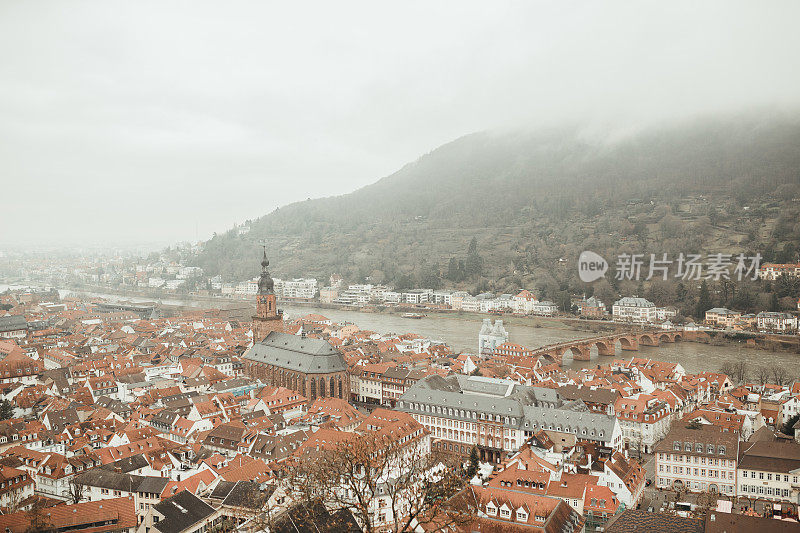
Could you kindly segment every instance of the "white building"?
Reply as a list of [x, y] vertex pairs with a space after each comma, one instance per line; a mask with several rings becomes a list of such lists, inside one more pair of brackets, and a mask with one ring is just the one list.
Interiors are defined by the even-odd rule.
[[282, 280], [275, 278], [274, 285], [276, 296], [283, 298], [306, 299], [311, 299], [315, 297], [318, 291], [318, 283], [316, 279], [312, 278], [297, 278], [290, 280]]
[[449, 291], [434, 291], [430, 297], [431, 302], [439, 305], [450, 306], [452, 305], [452, 297], [453, 293]]
[[792, 441], [785, 442], [769, 441], [757, 441], [753, 443], [744, 444], [738, 467], [738, 496], [754, 499], [764, 499], [774, 501], [785, 501], [796, 504], [800, 502], [800, 445]]
[[258, 282], [255, 278], [254, 280], [250, 280], [241, 282], [236, 285], [235, 292], [238, 295], [253, 295], [257, 294], [258, 290]]
[[537, 301], [532, 304], [532, 314], [542, 316], [553, 316], [557, 313], [558, 309], [557, 305], [550, 301]]
[[514, 312], [520, 314], [529, 314], [533, 313], [534, 304], [538, 303], [538, 300], [534, 294], [527, 290], [523, 290], [513, 297], [513, 302]]
[[791, 333], [797, 331], [798, 327], [798, 322], [797, 317], [787, 313], [775, 312], [761, 312], [756, 315], [758, 331], [770, 331], [782, 333]]
[[493, 354], [496, 347], [508, 341], [509, 337], [508, 333], [504, 328], [502, 320], [496, 320], [493, 325], [490, 319], [484, 319], [479, 335], [478, 342], [478, 354], [488, 356]]
[[612, 310], [613, 320], [623, 322], [643, 323], [656, 322], [658, 315], [658, 310], [654, 303], [643, 298], [635, 297], [624, 297], [614, 303]]

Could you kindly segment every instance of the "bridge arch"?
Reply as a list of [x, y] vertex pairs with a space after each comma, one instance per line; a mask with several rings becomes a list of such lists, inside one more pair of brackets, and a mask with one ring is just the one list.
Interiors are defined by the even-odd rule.
[[640, 335], [638, 340], [641, 345], [650, 346], [658, 346], [659, 344], [658, 338], [653, 334], [645, 333]]
[[613, 338], [608, 340], [603, 340], [593, 343], [593, 345], [596, 349], [599, 356], [612, 356], [616, 355], [616, 344]]

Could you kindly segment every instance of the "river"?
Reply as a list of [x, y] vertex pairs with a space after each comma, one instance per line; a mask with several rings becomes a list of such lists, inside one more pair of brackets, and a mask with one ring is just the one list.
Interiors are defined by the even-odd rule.
[[[351, 322], [361, 328], [383, 334], [392, 333], [416, 333], [434, 340], [445, 342], [455, 350], [473, 353], [477, 352], [477, 337], [481, 324], [481, 319], [472, 317], [436, 314], [418, 319], [403, 319], [398, 314], [382, 313], [371, 313], [334, 309], [327, 309], [283, 303], [282, 307], [288, 318], [296, 318], [311, 313], [318, 313], [338, 322]], [[798, 354], [765, 351], [738, 345], [719, 346], [692, 342], [663, 343], [660, 347], [641, 347], [638, 352], [617, 352], [620, 357], [638, 356], [679, 363], [689, 372], [716, 371], [725, 363], [744, 359], [750, 367], [779, 365], [789, 369], [792, 375], [796, 374], [795, 368], [800, 361]], [[583, 338], [595, 335], [591, 332], [513, 324], [506, 324], [509, 335], [509, 341], [532, 348], [568, 340]], [[590, 367], [610, 361], [611, 357], [601, 357], [593, 353], [591, 361], [573, 361], [566, 353], [564, 359], [565, 367], [574, 368]], [[174, 299], [161, 299], [162, 304], [171, 305], [203, 307], [214, 307], [212, 302]], [[114, 301], [143, 302], [153, 302], [153, 298], [131, 297], [97, 293], [83, 293]], [[0, 284], [0, 293], [9, 286]], [[59, 290], [63, 297], [71, 291]], [[242, 303], [239, 299], [230, 303]]]

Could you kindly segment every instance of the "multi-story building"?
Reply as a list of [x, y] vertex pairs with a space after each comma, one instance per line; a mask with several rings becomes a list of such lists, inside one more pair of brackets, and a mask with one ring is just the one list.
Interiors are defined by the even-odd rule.
[[779, 333], [791, 333], [797, 331], [798, 327], [798, 318], [788, 313], [778, 312], [761, 312], [756, 315], [757, 326], [760, 331], [767, 331]]
[[657, 309], [654, 303], [643, 298], [635, 297], [624, 297], [614, 303], [612, 309], [612, 316], [615, 321], [638, 323], [645, 323], [657, 321]]
[[393, 365], [386, 363], [372, 363], [356, 367], [359, 385], [357, 393], [357, 400], [363, 403], [367, 403], [382, 404], [384, 399], [383, 384], [385, 380], [384, 375]]
[[0, 338], [24, 338], [28, 332], [28, 325], [24, 315], [11, 315], [9, 316], [0, 317]]
[[763, 280], [775, 280], [782, 275], [785, 275], [793, 277], [800, 277], [800, 263], [781, 264], [767, 263], [759, 267], [758, 274], [759, 278]]
[[620, 427], [614, 416], [592, 412], [580, 402], [564, 402], [556, 390], [546, 388], [521, 385], [509, 380], [479, 377], [456, 374], [446, 377], [432, 376], [419, 381], [400, 397], [396, 409], [409, 413], [429, 430], [436, 449], [464, 456], [468, 456], [473, 447], [477, 447], [482, 460], [499, 462], [506, 453], [516, 451], [536, 432], [544, 430], [552, 433], [568, 435], [580, 442], [589, 442], [612, 448], [620, 448], [622, 444]]
[[625, 445], [645, 453], [650, 453], [657, 442], [667, 434], [672, 420], [672, 415], [668, 404], [653, 396], [646, 394], [638, 394], [631, 397], [619, 398], [616, 402], [615, 411], [620, 424]]
[[603, 318], [607, 313], [605, 304], [601, 301], [593, 296], [588, 299], [581, 301], [579, 305], [580, 315], [589, 318]]
[[800, 444], [788, 439], [779, 440], [764, 440], [743, 444], [738, 466], [738, 496], [754, 499], [762, 499], [791, 502], [796, 505], [800, 502]]
[[238, 283], [235, 288], [235, 294], [246, 296], [253, 295], [257, 294], [258, 290], [258, 280], [249, 280]]
[[741, 312], [735, 311], [725, 308], [713, 308], [705, 312], [705, 320], [707, 324], [722, 327], [733, 327], [734, 323], [739, 320], [741, 316]]
[[398, 399], [415, 383], [425, 375], [419, 370], [411, 370], [404, 368], [390, 367], [382, 375], [382, 405], [394, 407]]
[[275, 291], [277, 296], [282, 298], [297, 299], [312, 299], [316, 296], [318, 289], [318, 283], [316, 279], [312, 278], [307, 279], [301, 278], [297, 278], [290, 280], [281, 280], [276, 278], [274, 281]]
[[533, 303], [532, 308], [532, 314], [540, 316], [553, 316], [557, 313], [558, 309], [557, 305], [550, 301], [539, 301]]
[[426, 289], [415, 289], [410, 291], [402, 293], [402, 301], [405, 303], [414, 304], [418, 304], [425, 303], [429, 302], [432, 295], [433, 291]]
[[531, 314], [533, 311], [533, 305], [539, 301], [534, 294], [527, 290], [522, 290], [512, 298], [513, 306], [513, 311], [518, 314]]
[[434, 291], [429, 297], [429, 301], [438, 305], [442, 305], [448, 307], [452, 306], [452, 292], [440, 290], [441, 291]]
[[716, 492], [730, 496], [735, 496], [737, 483], [736, 478], [739, 449], [739, 436], [737, 431], [725, 431], [722, 427], [698, 424], [696, 425], [677, 425], [655, 447], [656, 484], [660, 488], [701, 492]]
[[531, 350], [524, 346], [517, 344], [506, 342], [495, 347], [493, 351], [493, 355], [500, 356], [508, 356], [527, 357], [531, 355]]
[[34, 494], [34, 481], [27, 471], [6, 466], [0, 465], [0, 513], [6, 513], [15, 511], [25, 504], [23, 502]]
[[334, 287], [322, 287], [320, 290], [320, 302], [325, 303], [331, 303], [338, 298], [339, 292], [338, 288]]

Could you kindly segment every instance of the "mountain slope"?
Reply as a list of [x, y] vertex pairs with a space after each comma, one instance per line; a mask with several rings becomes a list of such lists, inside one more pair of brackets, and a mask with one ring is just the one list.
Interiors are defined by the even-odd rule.
[[[335, 271], [354, 281], [367, 278], [403, 285], [420, 283], [458, 285], [472, 289], [490, 279], [490, 287], [501, 291], [532, 283], [564, 286], [575, 281], [569, 269], [559, 267], [558, 258], [567, 258], [569, 266], [585, 246], [609, 257], [627, 249], [638, 252], [743, 251], [759, 248], [771, 256], [792, 255], [798, 244], [797, 205], [791, 199], [800, 195], [800, 120], [790, 119], [758, 121], [739, 117], [711, 120], [643, 133], [610, 144], [586, 139], [576, 130], [473, 134], [444, 145], [378, 182], [349, 194], [289, 204], [253, 222], [249, 234], [241, 238], [233, 231], [212, 238], [195, 263], [230, 280], [246, 279], [258, 273], [256, 240], [266, 238], [275, 276], [314, 276], [323, 279]], [[450, 259], [465, 260], [472, 237], [483, 260], [482, 276], [473, 271], [447, 279]]]

